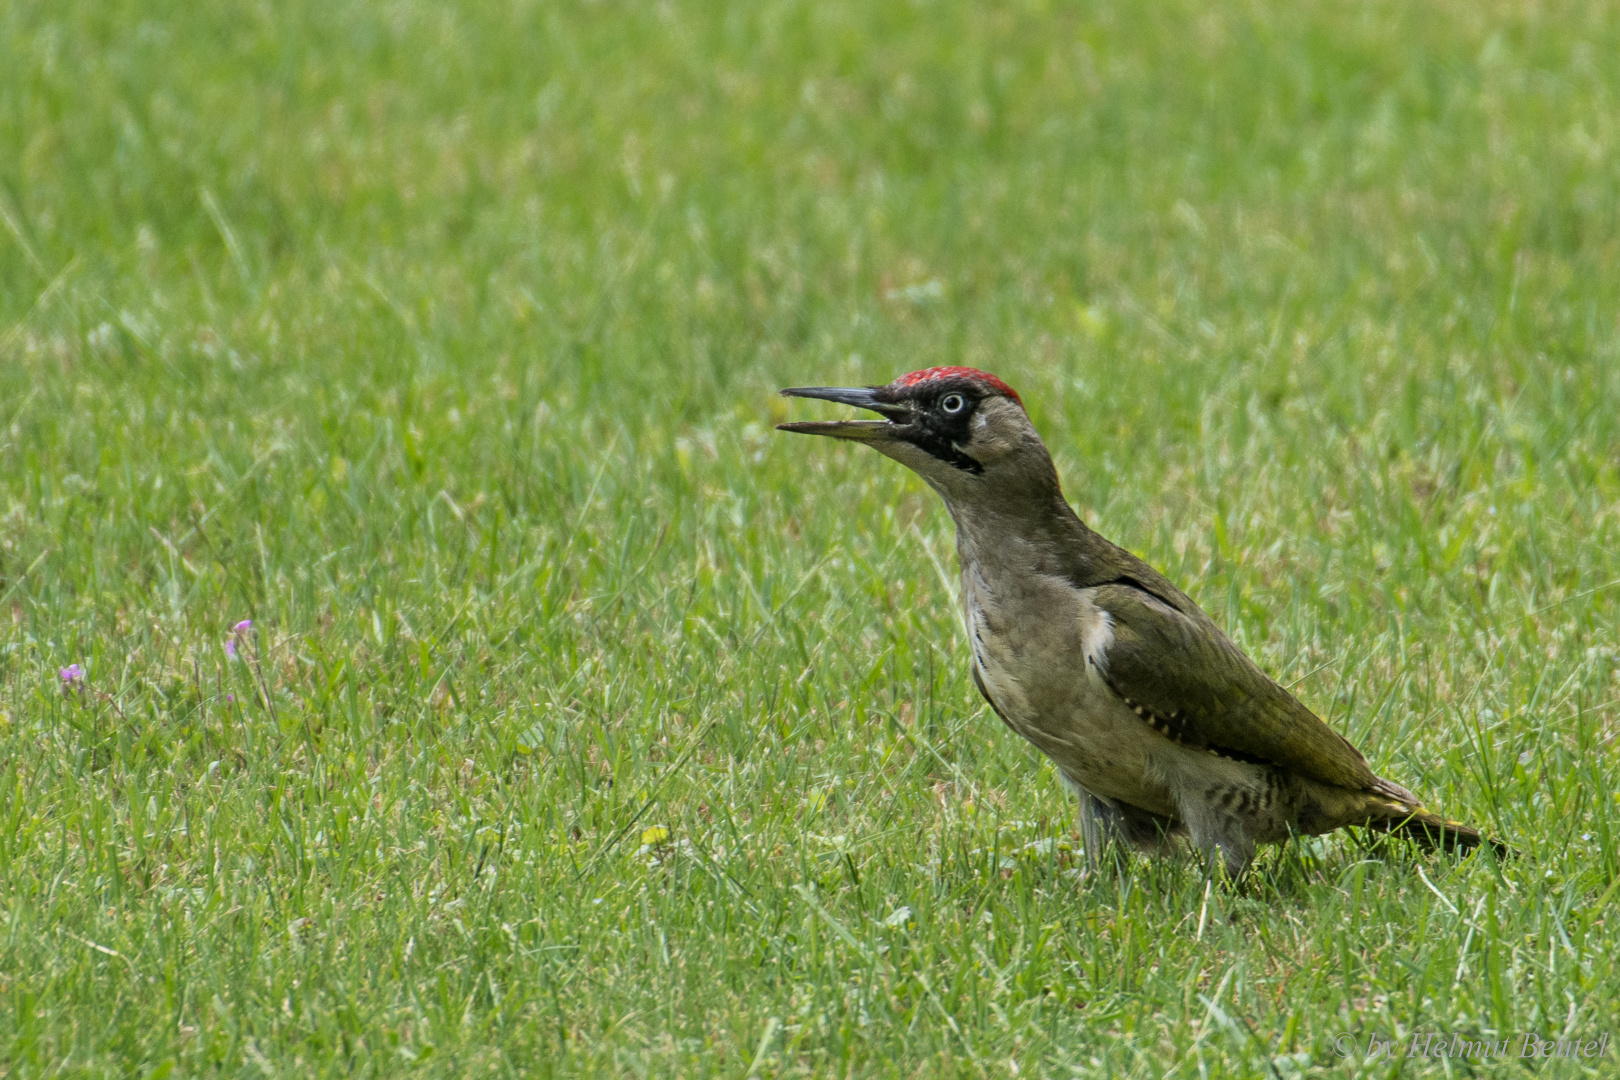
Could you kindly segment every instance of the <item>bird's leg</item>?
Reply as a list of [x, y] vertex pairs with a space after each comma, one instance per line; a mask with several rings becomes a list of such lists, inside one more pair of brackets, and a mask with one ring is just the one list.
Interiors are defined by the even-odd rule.
[[1253, 861], [1256, 845], [1241, 819], [1233, 815], [1221, 813], [1219, 808], [1192, 797], [1182, 801], [1183, 818], [1186, 822], [1193, 846], [1203, 860], [1207, 872], [1212, 876], [1223, 874], [1229, 881], [1236, 881]]
[[1117, 809], [1083, 789], [1079, 789], [1079, 820], [1088, 866], [1094, 870], [1100, 868], [1104, 848], [1115, 848], [1115, 841], [1121, 839], [1120, 815]]
[[1089, 792], [1076, 780], [1060, 769], [1059, 776], [1064, 785], [1078, 800], [1079, 824], [1088, 867], [1094, 870], [1099, 868], [1103, 850], [1120, 837], [1119, 813], [1112, 805]]
[[1179, 821], [1134, 806], [1095, 795], [1060, 770], [1059, 774], [1067, 788], [1077, 796], [1079, 807], [1079, 823], [1088, 865], [1093, 869], [1098, 868], [1106, 850], [1111, 850], [1120, 859], [1131, 849], [1158, 856], [1172, 856], [1178, 851], [1175, 837], [1187, 831]]
[[1218, 847], [1220, 858], [1209, 865], [1212, 876], [1219, 876], [1225, 885], [1235, 886], [1244, 879], [1253, 863], [1255, 851], [1255, 845], [1244, 838], [1236, 842], [1224, 840]]

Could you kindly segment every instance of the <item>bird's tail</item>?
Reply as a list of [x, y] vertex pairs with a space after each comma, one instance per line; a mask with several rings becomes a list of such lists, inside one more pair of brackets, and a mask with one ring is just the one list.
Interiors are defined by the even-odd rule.
[[1423, 809], [1379, 800], [1364, 823], [1368, 828], [1408, 838], [1429, 849], [1439, 849], [1449, 852], [1466, 852], [1488, 843], [1499, 857], [1512, 855], [1512, 849], [1500, 840], [1484, 836], [1478, 829], [1458, 821], [1451, 820]]
[[1375, 777], [1372, 787], [1358, 790], [1323, 784], [1307, 784], [1307, 803], [1315, 813], [1300, 816], [1301, 829], [1308, 834], [1320, 834], [1347, 826], [1358, 826], [1411, 839], [1424, 847], [1452, 852], [1467, 852], [1488, 843], [1499, 856], [1513, 855], [1513, 850], [1497, 839], [1483, 836], [1477, 828], [1436, 814], [1422, 807], [1417, 798], [1404, 788], [1388, 780]]

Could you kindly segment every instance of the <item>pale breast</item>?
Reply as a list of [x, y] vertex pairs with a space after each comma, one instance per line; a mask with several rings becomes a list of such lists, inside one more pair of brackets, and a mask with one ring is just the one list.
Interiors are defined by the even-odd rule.
[[966, 625], [976, 669], [989, 695], [1010, 726], [1048, 756], [1075, 781], [1096, 794], [1140, 804], [1146, 789], [1157, 786], [1149, 780], [1147, 762], [1156, 736], [1103, 683], [1087, 657], [1102, 655], [1112, 637], [1110, 618], [1066, 581], [1032, 573], [999, 583], [994, 591], [977, 571], [964, 568], [962, 593]]

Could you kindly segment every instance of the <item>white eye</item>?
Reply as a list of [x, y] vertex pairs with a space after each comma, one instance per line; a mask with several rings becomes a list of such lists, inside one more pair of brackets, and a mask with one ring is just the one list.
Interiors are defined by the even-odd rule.
[[959, 394], [953, 393], [946, 396], [941, 400], [940, 405], [943, 411], [949, 414], [958, 414], [965, 408], [966, 403], [964, 397]]

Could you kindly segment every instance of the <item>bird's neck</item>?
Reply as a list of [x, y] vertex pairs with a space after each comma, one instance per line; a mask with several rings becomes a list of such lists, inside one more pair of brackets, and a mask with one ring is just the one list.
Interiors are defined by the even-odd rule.
[[1110, 545], [1084, 524], [1064, 498], [1054, 474], [1051, 483], [1032, 490], [991, 488], [972, 500], [946, 498], [946, 502], [956, 526], [958, 553], [963, 567], [981, 566], [1007, 573], [1029, 573], [1068, 577], [1088, 577], [1087, 564], [1095, 558], [1104, 558]]

